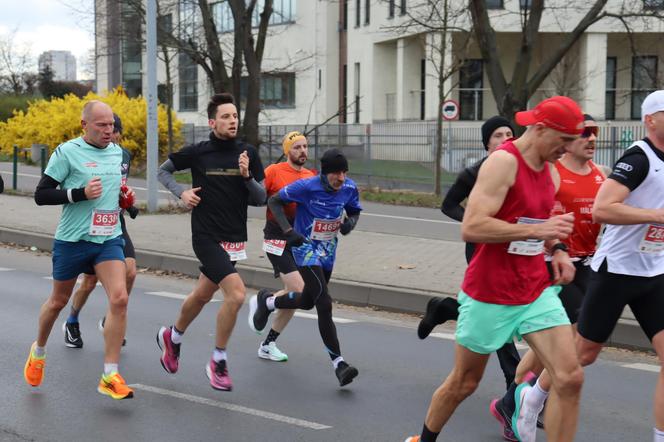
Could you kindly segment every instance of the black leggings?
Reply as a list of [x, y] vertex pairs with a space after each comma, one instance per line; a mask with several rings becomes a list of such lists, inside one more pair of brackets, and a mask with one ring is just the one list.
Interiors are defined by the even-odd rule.
[[302, 293], [292, 292], [282, 296], [276, 297], [274, 306], [278, 309], [297, 309], [310, 310], [315, 306], [317, 311], [319, 332], [332, 361], [341, 355], [339, 342], [337, 336], [336, 328], [332, 318], [332, 299], [329, 294], [327, 288], [327, 284], [331, 276], [331, 271], [325, 271], [319, 266], [297, 267], [304, 281], [304, 288]]

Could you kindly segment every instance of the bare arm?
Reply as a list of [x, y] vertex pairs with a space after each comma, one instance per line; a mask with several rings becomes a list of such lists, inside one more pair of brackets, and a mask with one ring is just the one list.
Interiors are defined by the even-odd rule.
[[629, 188], [613, 179], [607, 179], [602, 185], [596, 197], [592, 211], [594, 222], [619, 225], [627, 225], [651, 223], [664, 223], [664, 209], [649, 209], [632, 207], [623, 202], [629, 196], [630, 192]]

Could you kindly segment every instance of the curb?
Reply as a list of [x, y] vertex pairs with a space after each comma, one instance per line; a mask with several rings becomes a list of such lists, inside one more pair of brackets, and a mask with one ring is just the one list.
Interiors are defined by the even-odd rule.
[[[439, 292], [430, 292], [337, 279], [332, 278], [329, 285], [330, 291], [334, 293], [334, 299], [342, 303], [365, 307], [373, 307], [385, 310], [406, 313], [422, 313], [428, 300], [433, 296], [447, 295]], [[136, 249], [136, 260], [141, 267], [178, 272], [194, 277], [199, 275], [199, 261], [193, 257]], [[606, 345], [631, 349], [652, 351], [652, 346], [635, 320], [627, 318], [621, 318]], [[53, 236], [0, 226], [0, 242], [13, 243], [24, 246], [33, 246], [43, 250], [52, 251]], [[253, 288], [267, 288], [277, 290], [282, 288], [279, 280], [275, 278], [271, 269], [239, 264], [237, 269], [246, 285]]]

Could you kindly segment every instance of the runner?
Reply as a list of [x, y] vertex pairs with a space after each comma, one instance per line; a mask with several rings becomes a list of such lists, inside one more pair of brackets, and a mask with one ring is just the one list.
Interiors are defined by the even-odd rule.
[[[317, 311], [319, 331], [326, 349], [332, 361], [340, 386], [348, 385], [358, 374], [358, 369], [345, 362], [342, 356], [332, 315], [332, 300], [327, 287], [333, 268], [338, 240], [337, 231], [346, 236], [354, 229], [362, 209], [359, 202], [359, 194], [355, 183], [347, 177], [348, 163], [344, 155], [336, 148], [325, 152], [321, 159], [321, 175], [297, 181], [285, 187], [269, 199], [268, 205], [292, 249], [293, 255], [304, 282], [303, 292], [290, 292], [285, 296], [276, 296], [266, 290], [261, 290], [250, 299], [249, 327], [260, 334], [265, 327], [270, 313], [276, 309], [311, 309], [315, 306]], [[290, 203], [297, 203], [297, 209], [294, 228], [288, 221], [283, 207]]]
[[[275, 277], [281, 277], [285, 287], [274, 295], [280, 296], [289, 292], [302, 292], [304, 288], [304, 282], [297, 268], [292, 252], [291, 247], [286, 244], [286, 238], [269, 208], [267, 209], [263, 248], [274, 269]], [[303, 167], [308, 157], [308, 143], [306, 137], [298, 131], [287, 133], [283, 141], [283, 151], [288, 161], [271, 165], [265, 170], [265, 187], [268, 197], [277, 193], [285, 186], [300, 179], [312, 177], [315, 173]], [[258, 354], [260, 358], [276, 361], [288, 361], [288, 356], [277, 347], [275, 342], [294, 314], [295, 310], [291, 309], [279, 309], [276, 314], [272, 326], [265, 340], [259, 345]], [[284, 209], [289, 224], [293, 224], [295, 216], [296, 204], [289, 204]]]
[[[597, 193], [607, 174], [607, 168], [597, 165], [592, 161], [595, 151], [598, 129], [597, 124], [590, 115], [584, 114], [584, 130], [580, 138], [569, 144], [566, 154], [551, 167], [552, 177], [556, 191], [556, 195], [552, 215], [561, 215], [570, 211], [574, 213], [574, 227], [570, 237], [560, 240], [566, 247], [576, 270], [574, 280], [562, 287], [559, 297], [572, 325], [576, 327], [580, 308], [586, 289], [590, 273], [589, 265], [595, 250], [601, 225], [593, 221], [591, 211]], [[526, 382], [541, 389], [535, 378], [542, 372], [543, 367], [532, 350], [528, 350], [516, 371], [515, 383], [509, 385], [506, 393], [502, 399], [493, 400], [490, 405], [491, 413], [503, 427], [503, 437], [507, 440], [516, 440], [513, 434], [511, 421], [514, 410], [514, 392], [519, 383]], [[551, 278], [554, 277], [549, 255], [546, 258]], [[536, 426], [543, 427], [541, 412]]]
[[[629, 305], [636, 319], [655, 349], [661, 364], [664, 360], [664, 320], [661, 313], [664, 309], [664, 203], [664, 174], [658, 173], [664, 166], [664, 89], [649, 94], [642, 104], [642, 117], [646, 130], [646, 138], [635, 142], [618, 161], [597, 195], [592, 211], [594, 220], [607, 225], [599, 247], [592, 260], [592, 272], [579, 317], [578, 328], [577, 350], [580, 363], [585, 366], [593, 363], [613, 331], [625, 306]], [[551, 387], [551, 376], [546, 370], [538, 380], [539, 391], [527, 388], [522, 414], [526, 416], [541, 408], [543, 401], [542, 397]], [[655, 426], [653, 430], [655, 442], [664, 442], [664, 375], [661, 368], [655, 392], [654, 407]], [[523, 419], [532, 431], [530, 422]]]
[[[83, 344], [78, 317], [90, 294], [96, 286], [98, 279], [94, 273], [85, 273], [79, 287], [74, 293], [71, 303], [71, 308], [69, 316], [63, 325], [64, 340], [67, 347], [74, 348], [82, 348]], [[130, 295], [136, 276], [136, 264], [134, 247], [130, 237], [126, 229], [126, 222], [124, 216], [124, 208], [120, 213], [120, 220], [122, 235], [124, 242], [124, 247], [123, 252], [125, 257], [127, 294]], [[123, 156], [121, 169], [122, 173], [122, 185], [126, 185], [130, 167], [131, 153], [120, 145], [120, 141], [123, 129], [121, 120], [118, 115], [113, 114], [114, 122], [114, 127], [111, 139], [111, 142], [121, 147]], [[131, 217], [134, 219], [139, 211], [132, 204], [128, 210]], [[99, 324], [102, 331], [105, 321], [105, 317], [101, 319]], [[123, 346], [127, 343], [123, 338]]]
[[[192, 247], [201, 264], [198, 282], [193, 290], [184, 301], [175, 323], [169, 327], [161, 327], [157, 335], [157, 342], [162, 352], [160, 360], [163, 367], [168, 373], [176, 373], [178, 369], [181, 342], [186, 329], [220, 288], [225, 298], [217, 314], [215, 346], [210, 361], [204, 366], [212, 388], [224, 391], [232, 391], [232, 381], [228, 372], [226, 349], [240, 309], [245, 299], [245, 286], [235, 267], [236, 261], [246, 259], [247, 224], [247, 207], [249, 203], [264, 204], [266, 196], [262, 183], [264, 171], [256, 149], [237, 140], [238, 116], [232, 95], [223, 93], [212, 96], [207, 108], [208, 122], [211, 131], [209, 140], [185, 147], [178, 152], [169, 155], [169, 159], [160, 166], [159, 181], [192, 209]], [[191, 169], [193, 188], [186, 191], [173, 177], [173, 171]]]
[[[441, 211], [451, 218], [461, 222], [464, 214], [464, 203], [467, 199], [476, 181], [480, 167], [489, 156], [464, 169], [458, 176], [455, 182], [446, 195], [442, 203]], [[455, 298], [449, 297], [444, 298], [434, 297], [427, 302], [425, 314], [419, 324], [417, 332], [420, 339], [425, 339], [436, 325], [442, 324], [448, 320], [457, 320], [459, 304]], [[507, 140], [512, 138], [514, 132], [509, 120], [501, 116], [495, 116], [488, 119], [481, 127], [482, 138], [483, 144], [489, 155]], [[500, 366], [504, 374], [507, 388], [513, 382], [520, 357], [515, 345], [512, 340], [496, 351]], [[466, 259], [469, 264], [475, 249], [475, 244], [466, 242]]]
[[573, 227], [573, 213], [549, 217], [554, 201], [554, 189], [547, 163], [555, 161], [565, 152], [566, 146], [582, 132], [583, 115], [575, 102], [569, 98], [557, 96], [544, 100], [532, 110], [516, 113], [516, 122], [528, 128], [521, 138], [505, 143], [485, 161], [469, 199], [462, 226], [463, 240], [479, 243], [466, 272], [459, 297], [460, 307], [456, 333], [456, 356], [454, 369], [433, 395], [421, 435], [410, 437], [406, 441], [434, 441], [459, 404], [475, 390], [481, 379], [490, 353], [498, 349], [515, 336], [525, 338], [542, 358], [545, 366], [556, 368], [556, 389], [548, 407], [558, 412], [558, 420], [551, 420], [547, 428], [548, 440], [571, 440], [575, 432], [583, 373], [574, 353], [572, 331], [557, 293], [559, 289], [551, 285], [542, 254], [546, 246], [555, 250], [552, 263], [556, 276], [554, 283], [565, 283], [573, 278], [574, 268], [566, 252], [559, 250], [559, 240], [568, 236]]
[[44, 174], [35, 192], [35, 200], [38, 205], [63, 205], [63, 211], [55, 236], [53, 251], [53, 291], [41, 308], [37, 340], [32, 345], [24, 370], [25, 381], [32, 386], [39, 386], [43, 380], [46, 357], [45, 347], [52, 328], [60, 312], [68, 302], [79, 274], [93, 269], [106, 291], [109, 301], [106, 326], [104, 330], [105, 347], [104, 368], [97, 391], [114, 399], [133, 398], [133, 390], [127, 386], [118, 369], [122, 341], [126, 327], [127, 296], [123, 247], [124, 243], [118, 218], [120, 210], [118, 196], [123, 199], [133, 199], [133, 191], [129, 189], [121, 195], [121, 175], [122, 149], [111, 141], [114, 124], [112, 109], [101, 101], [90, 101], [84, 105], [81, 119], [84, 135], [60, 145], [52, 154]]

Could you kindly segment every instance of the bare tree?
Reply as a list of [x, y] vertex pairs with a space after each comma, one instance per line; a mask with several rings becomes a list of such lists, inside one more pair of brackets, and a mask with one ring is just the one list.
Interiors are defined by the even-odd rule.
[[[29, 48], [24, 46], [22, 47], [16, 44], [16, 35], [17, 29], [15, 29], [4, 36], [0, 36], [0, 89], [18, 95], [23, 93], [25, 88], [25, 75], [31, 71], [33, 64]], [[34, 81], [29, 85], [34, 91]], [[27, 78], [32, 80], [32, 77]]]
[[[520, 0], [521, 7], [519, 9], [521, 28], [519, 45], [513, 45], [516, 61], [513, 67], [511, 77], [506, 76], [500, 61], [512, 47], [498, 47], [496, 33], [492, 26], [485, 0], [470, 0], [470, 8], [475, 36], [487, 70], [487, 74], [500, 115], [512, 119], [515, 112], [526, 108], [529, 99], [580, 39], [590, 26], [601, 21], [611, 20], [623, 26], [631, 40], [635, 23], [647, 24], [648, 19], [663, 19], [661, 9], [644, 7], [647, 2], [632, 0], [607, 4], [609, 0], [598, 0], [588, 3], [567, 2], [566, 4], [555, 3], [547, 6], [547, 11], [565, 25], [561, 26], [562, 42], [549, 48], [538, 65], [533, 64], [534, 51], [543, 36], [539, 31], [545, 5], [543, 0]], [[577, 14], [582, 17], [570, 26], [569, 18]]]

